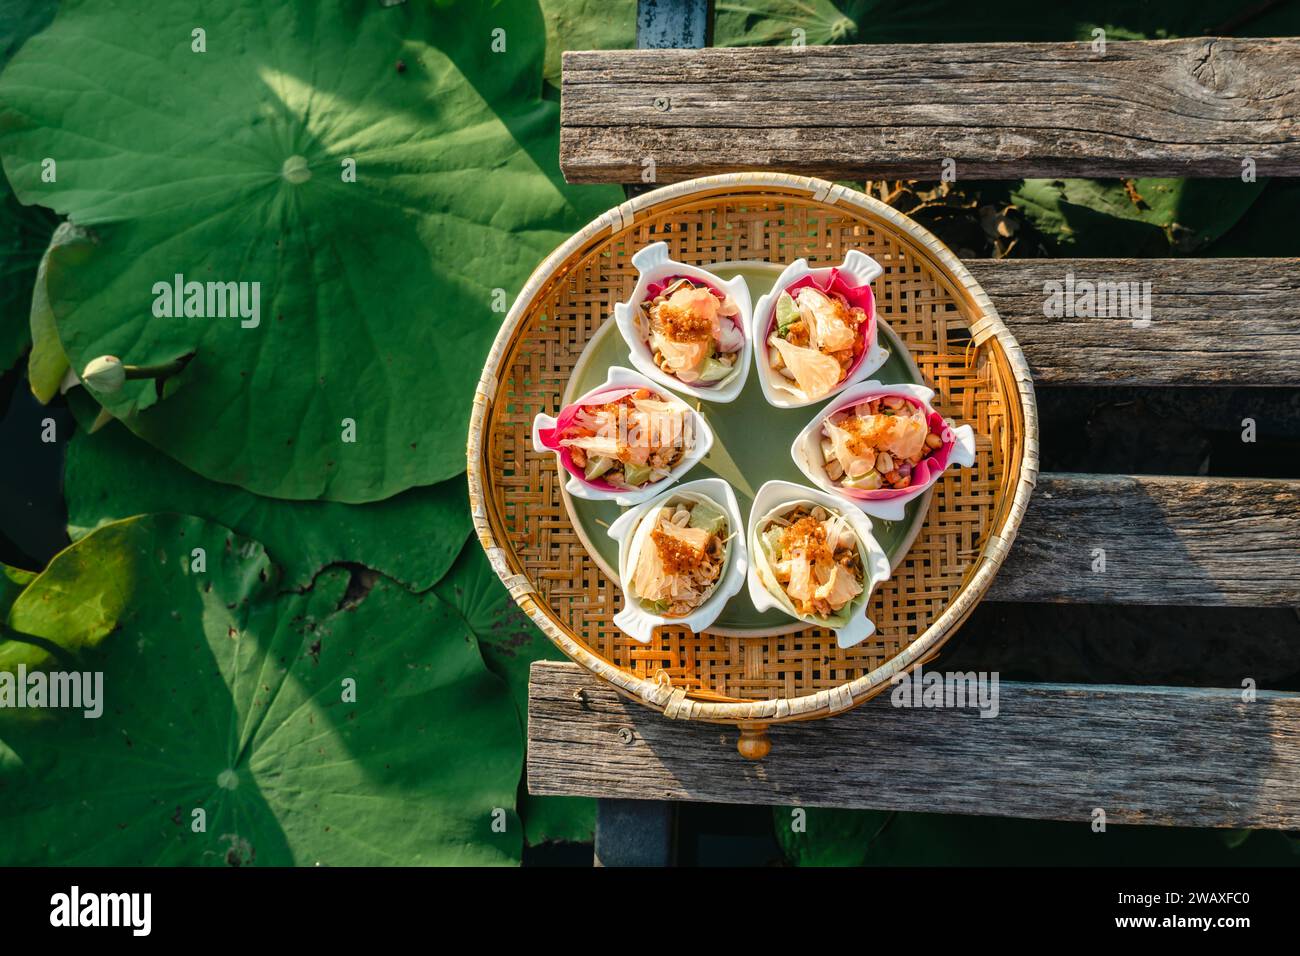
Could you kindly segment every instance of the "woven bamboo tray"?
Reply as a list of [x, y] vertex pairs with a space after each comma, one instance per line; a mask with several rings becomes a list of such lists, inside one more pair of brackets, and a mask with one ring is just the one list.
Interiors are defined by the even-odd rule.
[[[1023, 354], [981, 288], [944, 244], [904, 215], [857, 191], [817, 179], [779, 174], [742, 173], [707, 177], [668, 186], [627, 201], [589, 224], [546, 259], [525, 284], [496, 338], [476, 393], [468, 442], [468, 479], [475, 529], [490, 561], [517, 602], [564, 653], [623, 692], [674, 719], [738, 725], [740, 753], [756, 760], [770, 750], [765, 728], [772, 723], [821, 718], [850, 709], [887, 688], [894, 675], [932, 659], [980, 601], [1007, 553], [1028, 503], [1038, 469], [1037, 421], [1032, 382]], [[553, 456], [533, 453], [529, 432], [536, 412], [556, 413], [571, 369], [587, 343], [637, 281], [630, 257], [645, 244], [665, 239], [675, 260], [697, 265], [752, 259], [783, 263], [804, 256], [814, 265], [837, 264], [850, 248], [861, 248], [886, 269], [874, 285], [878, 310], [912, 352], [941, 413], [977, 432], [975, 467], [952, 469], [937, 483], [921, 533], [891, 579], [875, 591], [868, 610], [879, 631], [857, 647], [840, 650], [831, 632], [816, 627], [770, 637], [731, 637], [663, 628], [648, 646], [625, 637], [611, 623], [623, 597], [586, 552], [567, 515]]]

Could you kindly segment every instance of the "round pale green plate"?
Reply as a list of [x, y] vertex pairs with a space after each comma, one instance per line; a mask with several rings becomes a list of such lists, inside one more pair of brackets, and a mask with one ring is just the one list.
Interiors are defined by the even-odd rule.
[[[798, 433], [824, 406], [810, 406], [799, 409], [779, 409], [765, 402], [755, 371], [752, 367], [743, 392], [734, 402], [725, 404], [697, 403], [714, 431], [715, 439], [709, 454], [681, 480], [718, 476], [731, 483], [747, 522], [754, 492], [769, 479], [809, 484], [790, 456], [790, 447]], [[617, 585], [618, 543], [605, 532], [624, 509], [611, 501], [592, 501], [575, 498], [562, 490], [563, 500], [580, 539], [603, 573]], [[628, 349], [613, 321], [606, 322], [591, 339], [575, 365], [562, 400], [564, 404], [604, 382], [608, 368], [617, 364], [632, 369]], [[757, 612], [744, 589], [727, 604], [709, 632], [727, 636], [766, 636], [802, 630], [808, 626], [776, 611]], [[931, 491], [906, 505], [904, 521], [892, 522], [872, 518], [874, 534], [895, 568], [914, 540], [928, 508]], [[890, 352], [889, 360], [871, 377], [885, 383], [925, 384], [906, 348], [882, 319], [879, 323], [881, 344]], [[784, 267], [764, 262], [738, 262], [705, 267], [724, 279], [744, 275], [754, 301], [769, 291]]]

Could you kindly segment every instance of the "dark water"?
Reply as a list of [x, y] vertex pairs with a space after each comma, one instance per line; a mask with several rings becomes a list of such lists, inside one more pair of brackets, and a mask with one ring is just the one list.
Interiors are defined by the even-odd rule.
[[[74, 421], [62, 399], [56, 399], [48, 406], [41, 406], [31, 394], [24, 372], [25, 360], [20, 360], [18, 367], [0, 378], [0, 562], [30, 570], [41, 570], [51, 557], [68, 543], [66, 532], [66, 510], [62, 489], [63, 460], [67, 441], [75, 428]], [[42, 441], [46, 420], [53, 420], [55, 442]]]

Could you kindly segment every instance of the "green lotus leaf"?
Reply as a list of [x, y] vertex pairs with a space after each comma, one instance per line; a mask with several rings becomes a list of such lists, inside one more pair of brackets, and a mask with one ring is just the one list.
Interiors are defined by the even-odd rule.
[[[54, 229], [55, 219], [46, 209], [20, 205], [4, 177], [0, 173], [0, 373], [9, 370], [31, 343], [26, 321], [37, 265]], [[55, 0], [15, 0], [0, 6], [0, 69], [4, 66], [30, 36], [47, 26], [55, 14]]]
[[[411, 489], [386, 500], [359, 506], [325, 501], [288, 501], [260, 497], [235, 486], [209, 481], [166, 457], [135, 437], [117, 421], [91, 434], [81, 427], [67, 444], [64, 479], [70, 537], [76, 541], [104, 523], [150, 511], [171, 511], [208, 518], [264, 543], [282, 569], [287, 586], [305, 588], [323, 566], [350, 561], [375, 570], [415, 591], [427, 590], [447, 573], [471, 530], [464, 477], [458, 476], [435, 485]], [[83, 426], [90, 424], [86, 412], [94, 403], [72, 391], [69, 396]]]
[[[136, 544], [141, 535], [139, 523], [121, 522], [108, 526], [84, 547], [66, 548], [14, 598], [7, 615], [7, 626], [21, 634], [49, 640], [65, 651], [75, 653], [97, 646], [117, 625], [128, 608], [135, 586], [149, 557]], [[270, 573], [268, 562], [261, 572]], [[0, 647], [0, 656], [7, 649]]]
[[[852, 42], [858, 26], [853, 19], [844, 15], [831, 0], [717, 0], [714, 6], [714, 45], [719, 46], [790, 45], [798, 38], [806, 45], [825, 45], [837, 42]], [[801, 30], [803, 35], [799, 37], [795, 30]]]
[[203, 476], [274, 497], [365, 502], [452, 477], [464, 468], [464, 438], [475, 384], [502, 313], [533, 267], [574, 229], [622, 198], [616, 187], [566, 187], [557, 170], [557, 105], [539, 99], [546, 31], [536, 2], [395, 5], [349, 0], [323, 14], [312, 0], [265, 5], [245, 0], [160, 6], [145, 17], [125, 6], [66, 0], [51, 27], [28, 41], [0, 77], [0, 146], [6, 171], [20, 201], [48, 206], [89, 232], [74, 268], [64, 247], [50, 250], [47, 288], [59, 338], [75, 371], [104, 353], [141, 367], [194, 355], [161, 400], [148, 406], [148, 380], [96, 397], [140, 436]]
[[523, 751], [519, 727], [505, 684], [486, 669], [472, 636], [452, 606], [432, 595], [417, 596], [380, 577], [365, 594], [342, 569], [327, 569], [306, 592], [280, 593], [272, 564], [260, 545], [196, 517], [151, 514], [105, 526], [59, 554], [16, 600], [9, 617], [33, 633], [78, 647], [76, 671], [102, 674], [102, 715], [88, 719], [81, 709], [46, 710], [44, 720], [23, 720], [18, 710], [0, 710], [0, 794], [0, 864], [219, 864], [249, 865], [505, 864], [519, 860], [522, 828], [513, 810]]
[[773, 806], [772, 811], [773, 831], [788, 862], [796, 866], [860, 866], [866, 862], [871, 846], [896, 815], [891, 811], [853, 810], [814, 807], [800, 808]]
[[561, 80], [561, 54], [567, 50], [601, 50], [633, 48], [636, 44], [637, 22], [637, 0], [540, 0], [546, 26], [546, 48], [544, 74], [546, 81], [558, 87]]
[[46, 27], [53, 18], [57, 7], [57, 0], [12, 0], [0, 6], [0, 67], [7, 63], [28, 38]]
[[1026, 180], [1010, 196], [1041, 232], [1053, 237], [1060, 254], [1090, 256], [1158, 256], [1196, 251], [1228, 232], [1250, 209], [1265, 187], [1265, 181], [1136, 178], [1128, 181], [1080, 179], [1048, 180]]
[[31, 391], [40, 402], [47, 403], [58, 393], [69, 369], [69, 361], [60, 339], [49, 297], [49, 278], [51, 267], [57, 272], [76, 268], [91, 252], [93, 240], [86, 230], [66, 221], [59, 224], [52, 234], [48, 247], [40, 258], [31, 291], [29, 325], [32, 348], [28, 358], [28, 380]]
[[37, 575], [33, 572], [9, 566], [4, 564], [0, 564], [0, 619], [7, 618], [8, 612], [14, 600]]
[[1198, 250], [1198, 254], [1222, 257], [1279, 257], [1300, 255], [1300, 239], [1294, 225], [1300, 219], [1300, 181], [1292, 179], [1271, 179], [1260, 198], [1231, 229], [1207, 248]]
[[34, 284], [42, 255], [54, 230], [54, 216], [41, 207], [22, 206], [13, 194], [4, 178], [0, 175], [0, 373], [12, 368], [31, 343], [28, 320]]
[[[480, 649], [490, 669], [504, 679], [513, 695], [521, 726], [526, 727], [529, 671], [534, 660], [565, 660], [564, 656], [540, 631], [514, 601], [492, 568], [478, 540], [470, 539], [449, 574], [435, 587], [434, 593], [456, 609], [478, 640]], [[524, 788], [520, 795], [520, 812], [524, 822], [525, 840], [531, 845], [552, 841], [588, 842], [593, 839], [595, 820], [595, 801], [587, 798], [532, 796]]]

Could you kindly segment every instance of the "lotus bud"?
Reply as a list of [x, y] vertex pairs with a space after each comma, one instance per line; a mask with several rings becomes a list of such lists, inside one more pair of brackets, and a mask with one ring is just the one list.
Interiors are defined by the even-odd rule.
[[126, 370], [119, 358], [109, 355], [104, 355], [91, 360], [86, 366], [81, 376], [83, 384], [98, 391], [105, 392], [115, 392], [121, 389], [126, 379]]
[[150, 379], [161, 381], [179, 373], [194, 354], [190, 353], [177, 359], [159, 364], [142, 366], [124, 365], [117, 356], [105, 355], [91, 360], [86, 366], [80, 378], [81, 383], [98, 391], [108, 393], [115, 392], [121, 389], [125, 381]]

